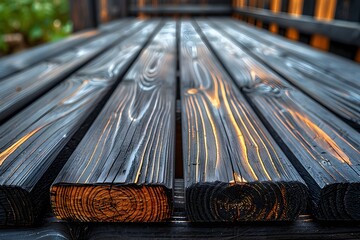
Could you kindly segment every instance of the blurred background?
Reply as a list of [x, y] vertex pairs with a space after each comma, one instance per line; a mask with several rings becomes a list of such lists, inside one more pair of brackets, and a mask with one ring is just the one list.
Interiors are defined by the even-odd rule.
[[[325, 51], [329, 51], [338, 55], [360, 62], [359, 36], [355, 36], [358, 32], [351, 33], [351, 29], [360, 28], [360, 0], [72, 0], [0, 0], [0, 56], [11, 54], [42, 43], [56, 41], [67, 36], [71, 33], [93, 28], [116, 19], [132, 16], [145, 18], [166, 16], [171, 17], [212, 16], [231, 16], [240, 20], [296, 41], [302, 42]], [[329, 28], [332, 34], [325, 29], [320, 29], [317, 22], [327, 22], [336, 27]], [[295, 18], [306, 19], [301, 22], [290, 22], [286, 20]], [[347, 29], [346, 36], [338, 30], [340, 25]], [[313, 22], [307, 25], [305, 21]]]
[[72, 32], [72, 24], [70, 18], [70, 8], [68, 0], [0, 0], [0, 50], [2, 55], [13, 53], [42, 43], [58, 40], [68, 35]]

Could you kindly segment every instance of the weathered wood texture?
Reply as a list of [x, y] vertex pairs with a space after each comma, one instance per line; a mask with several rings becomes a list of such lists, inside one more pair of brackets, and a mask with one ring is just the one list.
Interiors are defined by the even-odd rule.
[[181, 24], [181, 58], [180, 56], [183, 142], [186, 196], [186, 206], [190, 221], [249, 221], [294, 220], [305, 207], [307, 203], [307, 190], [301, 178], [289, 161], [262, 124], [224, 70], [206, 46], [189, 21]]
[[109, 22], [101, 24], [98, 28], [101, 32], [106, 32], [113, 31], [122, 27], [123, 27], [124, 23], [135, 19], [133, 18], [124, 18], [126, 19], [121, 19], [114, 21]]
[[14, 73], [22, 70], [30, 66], [39, 62], [62, 52], [69, 48], [74, 47], [80, 44], [85, 42], [100, 33], [94, 30], [92, 31], [88, 31], [75, 34], [70, 37], [60, 41], [52, 43], [45, 44], [31, 49], [26, 51], [22, 52], [0, 59], [0, 80]]
[[200, 224], [178, 223], [163, 225], [151, 225], [141, 226], [134, 224], [122, 225], [124, 224], [101, 224], [97, 223], [92, 225], [87, 228], [86, 237], [85, 239], [94, 240], [129, 239], [212, 239], [230, 239], [253, 240], [331, 240], [352, 240], [360, 238], [360, 229], [359, 225], [351, 224], [342, 224], [336, 223], [321, 224], [309, 218], [304, 218], [291, 223], [261, 223], [257, 222], [237, 224], [226, 224], [212, 223]]
[[254, 55], [282, 75], [293, 84], [335, 113], [352, 122], [360, 129], [360, 65], [338, 57], [326, 53], [322, 53], [298, 43], [294, 43], [284, 39], [256, 29], [252, 29], [236, 22], [230, 21], [219, 21], [217, 26], [227, 33], [240, 44], [245, 47]]
[[145, 49], [124, 78], [91, 128], [60, 173], [51, 188], [51, 200], [53, 209], [56, 216], [61, 219], [91, 222], [95, 221], [108, 222], [120, 221], [127, 222], [152, 222], [161, 221], [170, 218], [172, 210], [172, 190], [174, 175], [175, 108], [176, 88], [176, 22], [168, 22]]
[[74, 239], [71, 233], [70, 228], [66, 223], [57, 222], [49, 219], [50, 220], [40, 226], [33, 227], [19, 228], [4, 228], [0, 229], [0, 240], [17, 240], [21, 239], [32, 240], [42, 240], [46, 239], [53, 240], [70, 240]]
[[42, 198], [49, 188], [56, 175], [49, 174], [48, 178], [40, 180], [48, 173], [55, 170], [52, 166], [62, 167], [56, 165], [55, 157], [96, 106], [117, 81], [138, 54], [157, 24], [153, 22], [146, 24], [142, 30], [121, 42], [87, 65], [8, 121], [0, 127], [0, 225], [31, 224], [35, 219], [42, 204]]
[[69, 49], [62, 54], [39, 63], [26, 70], [5, 79], [1, 81], [0, 96], [0, 121], [8, 118], [18, 110], [27, 105], [77, 69], [88, 62], [95, 57], [118, 42], [122, 38], [127, 36], [133, 33], [141, 26], [142, 22], [136, 21], [134, 24], [130, 24], [112, 33], [97, 37], [97, 38], [79, 47]]
[[275, 135], [283, 149], [308, 185], [310, 189], [314, 203], [314, 214], [321, 219], [339, 220], [343, 219], [350, 220], [360, 220], [360, 134], [339, 119], [333, 114], [297, 89], [289, 84], [274, 72], [252, 58], [241, 48], [219, 31], [203, 21], [199, 21], [199, 25], [212, 47], [228, 70], [237, 84], [247, 96], [253, 106], [257, 109], [266, 125]]
[[137, 224], [130, 224], [88, 223], [85, 228], [86, 230], [83, 235], [83, 239], [88, 239], [92, 240], [99, 239], [153, 239], [217, 239], [266, 240], [270, 239], [274, 240], [305, 239], [309, 240], [320, 239], [324, 240], [335, 239], [358, 239], [360, 236], [360, 224], [355, 222], [351, 223], [330, 222], [322, 223], [316, 222], [308, 215], [300, 215], [298, 220], [290, 223], [276, 222], [256, 222], [236, 224], [220, 223], [213, 223], [193, 224], [179, 217], [185, 214], [184, 209], [184, 187], [182, 179], [175, 179], [174, 190], [174, 213], [172, 218], [168, 224], [147, 224], [146, 226]]

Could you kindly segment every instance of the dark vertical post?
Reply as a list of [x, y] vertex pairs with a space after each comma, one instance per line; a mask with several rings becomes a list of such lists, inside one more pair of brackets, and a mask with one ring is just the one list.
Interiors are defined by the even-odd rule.
[[95, 0], [77, 0], [75, 1], [70, 1], [70, 11], [71, 19], [73, 23], [73, 30], [74, 32], [90, 28], [96, 28], [98, 23], [97, 18], [97, 8]]
[[[287, 13], [288, 11], [289, 3], [288, 5], [288, 0], [282, 0], [281, 3], [281, 12]], [[279, 26], [279, 35], [285, 36], [286, 32], [286, 28]]]
[[[303, 11], [302, 15], [309, 16], [314, 16], [315, 6], [315, 0], [305, 0], [303, 4]], [[311, 36], [310, 34], [300, 33], [299, 40], [301, 42], [308, 44], [310, 43]]]
[[[348, 21], [359, 22], [360, 22], [360, 1], [358, 0], [338, 0], [337, 2], [335, 14], [335, 19]], [[341, 56], [346, 57], [344, 58], [354, 59], [356, 60], [357, 51], [360, 51], [356, 45], [351, 45], [345, 44], [335, 41], [330, 41], [330, 46], [329, 51]]]

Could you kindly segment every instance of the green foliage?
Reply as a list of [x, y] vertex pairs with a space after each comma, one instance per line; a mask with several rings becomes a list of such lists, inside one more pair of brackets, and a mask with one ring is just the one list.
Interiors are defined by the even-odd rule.
[[69, 17], [69, 0], [0, 0], [0, 52], [8, 54], [11, 49], [5, 38], [5, 34], [8, 36], [15, 33], [21, 34], [24, 41], [25, 46], [32, 46], [37, 44], [60, 39], [70, 34], [72, 30], [72, 26]]

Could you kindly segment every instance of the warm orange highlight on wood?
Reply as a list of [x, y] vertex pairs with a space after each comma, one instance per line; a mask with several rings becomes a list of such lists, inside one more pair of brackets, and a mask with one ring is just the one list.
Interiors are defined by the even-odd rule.
[[[254, 8], [256, 5], [256, 0], [249, 0], [248, 7]], [[255, 25], [255, 19], [252, 17], [248, 17], [248, 23], [254, 25]]]
[[[258, 0], [256, 6], [257, 8], [264, 9], [264, 0]], [[256, 21], [256, 26], [260, 28], [262, 28], [263, 24], [263, 22], [259, 20]]]
[[[272, 12], [277, 13], [281, 11], [281, 0], [272, 0], [270, 3], [270, 8]], [[270, 31], [274, 33], [277, 33], [278, 31], [278, 25], [276, 24], [270, 24]]]
[[101, 21], [102, 23], [107, 22], [109, 21], [108, 6], [108, 1], [106, 0], [101, 0], [100, 3], [100, 13]]
[[[303, 0], [290, 0], [289, 3], [288, 13], [291, 15], [296, 17], [301, 16], [303, 7]], [[286, 34], [288, 38], [294, 40], [298, 40], [299, 38], [299, 32], [294, 28], [288, 28], [287, 30], [287, 34]]]
[[[145, 0], [138, 0], [138, 8], [141, 8], [145, 6]], [[138, 17], [142, 19], [146, 18], [146, 15], [144, 13], [140, 12], [138, 16]]]
[[61, 219], [69, 219], [81, 221], [92, 222], [98, 221], [105, 222], [157, 222], [170, 218], [171, 214], [171, 204], [169, 201], [168, 194], [163, 186], [136, 186], [126, 185], [124, 186], [107, 184], [95, 186], [93, 185], [83, 185], [75, 186], [63, 185], [53, 186], [51, 189], [51, 201], [54, 207], [55, 216]]
[[[246, 7], [246, 1], [244, 0], [233, 0], [233, 7], [236, 8], [242, 8]], [[241, 15], [237, 13], [234, 13], [233, 16], [234, 17], [238, 19], [246, 21], [245, 20], [245, 18]]]
[[336, 5], [337, 0], [318, 0], [316, 5], [315, 12], [315, 18], [316, 18], [320, 20], [329, 20], [333, 19], [335, 13]]
[[355, 60], [355, 61], [360, 62], [360, 48], [359, 48], [356, 55]]
[[[315, 15], [314, 17], [319, 20], [328, 21], [332, 20], [334, 18], [336, 7], [336, 0], [317, 0], [317, 2], [315, 10]], [[320, 35], [315, 35], [312, 37], [311, 44], [312, 46], [323, 50], [328, 50], [330, 45], [329, 39], [327, 37]]]

